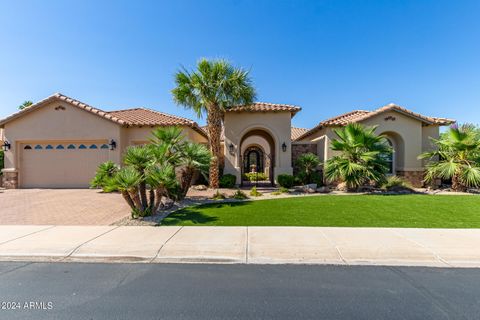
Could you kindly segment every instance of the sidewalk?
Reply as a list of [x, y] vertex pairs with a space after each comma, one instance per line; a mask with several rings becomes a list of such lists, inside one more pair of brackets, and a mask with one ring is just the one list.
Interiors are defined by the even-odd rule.
[[480, 267], [480, 229], [412, 229], [390, 228], [330, 228], [308, 227], [137, 227], [107, 226], [0, 226], [0, 261], [65, 261], [110, 262], [177, 263], [225, 263], [270, 264], [290, 263], [311, 264], [366, 265], [390, 265], [452, 267]]

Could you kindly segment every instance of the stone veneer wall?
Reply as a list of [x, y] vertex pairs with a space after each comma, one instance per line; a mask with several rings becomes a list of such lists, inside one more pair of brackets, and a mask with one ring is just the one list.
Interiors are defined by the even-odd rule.
[[424, 185], [424, 180], [423, 182], [424, 176], [424, 171], [397, 171], [396, 174], [403, 177], [407, 180], [415, 187], [423, 187]]
[[5, 171], [4, 170], [2, 179], [3, 185], [3, 187], [6, 189], [17, 189], [18, 187], [18, 174], [17, 172], [13, 172]]
[[296, 162], [300, 155], [308, 153], [312, 153], [317, 155], [317, 146], [316, 144], [308, 143], [292, 143], [291, 147], [292, 157], [292, 164], [294, 176], [298, 171], [297, 165], [296, 167]]

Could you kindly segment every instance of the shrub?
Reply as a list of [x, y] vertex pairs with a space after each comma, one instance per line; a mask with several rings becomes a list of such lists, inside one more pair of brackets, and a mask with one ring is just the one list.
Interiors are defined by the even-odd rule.
[[382, 188], [387, 190], [389, 191], [393, 190], [408, 189], [410, 190], [413, 189], [412, 185], [407, 181], [403, 178], [398, 176], [391, 176], [389, 177], [388, 177], [386, 182], [382, 185]]
[[270, 193], [272, 194], [270, 195], [280, 195], [283, 193], [279, 191], [275, 191]]
[[250, 195], [256, 197], [262, 196], [263, 194], [258, 191], [256, 187], [253, 187], [250, 192]]
[[265, 173], [261, 172], [255, 173], [251, 172], [249, 173], [245, 173], [243, 178], [252, 182], [255, 181], [264, 181], [269, 179], [269, 178]]
[[215, 194], [212, 197], [213, 200], [222, 200], [226, 198], [224, 194], [221, 193], [217, 190]]
[[235, 199], [240, 200], [248, 199], [248, 196], [242, 191], [238, 189], [237, 190], [234, 194], [233, 194], [231, 198]]
[[314, 183], [313, 178], [313, 176], [317, 170], [317, 168], [320, 164], [320, 160], [317, 155], [316, 155], [312, 153], [305, 153], [307, 154], [303, 154], [297, 159], [296, 164], [299, 167], [303, 183], [306, 184]]
[[104, 192], [110, 192], [117, 190], [106, 186], [112, 185], [108, 183], [116, 174], [119, 170], [119, 166], [110, 160], [99, 165], [96, 172], [95, 176], [90, 183], [91, 188], [102, 188]]
[[279, 190], [280, 193], [289, 193], [289, 190], [287, 188], [283, 187], [282, 186]]
[[232, 188], [235, 186], [236, 182], [236, 176], [232, 174], [224, 174], [220, 179], [219, 183], [221, 188]]
[[287, 174], [279, 174], [277, 178], [278, 184], [282, 187], [287, 188], [291, 188], [294, 186], [295, 180], [294, 176]]

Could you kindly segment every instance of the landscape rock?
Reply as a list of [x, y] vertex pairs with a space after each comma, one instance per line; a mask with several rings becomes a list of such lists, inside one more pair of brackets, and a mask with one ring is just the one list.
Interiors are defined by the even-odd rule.
[[199, 191], [204, 191], [208, 189], [208, 187], [204, 185], [196, 185], [192, 186], [192, 189]]

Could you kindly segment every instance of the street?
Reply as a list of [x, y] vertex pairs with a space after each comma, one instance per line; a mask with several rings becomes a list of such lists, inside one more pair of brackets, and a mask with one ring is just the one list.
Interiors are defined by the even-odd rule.
[[388, 319], [478, 319], [480, 312], [480, 269], [455, 269], [407, 267], [270, 265], [120, 264], [2, 262], [0, 266], [0, 298], [1, 302], [0, 319]]

